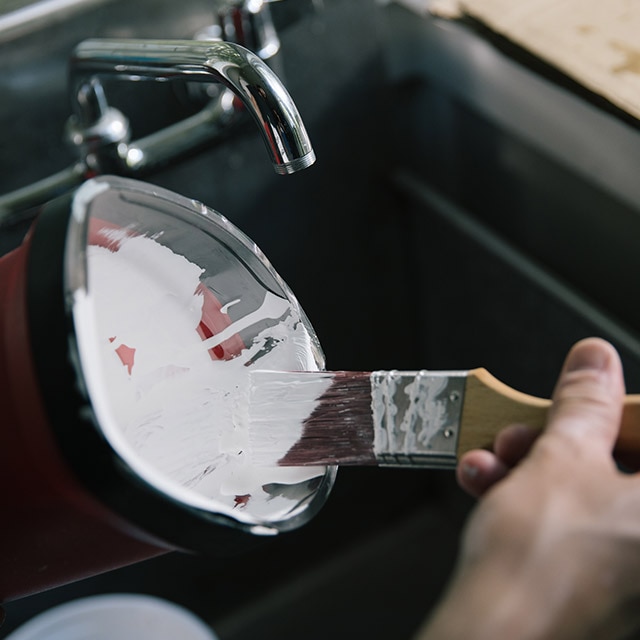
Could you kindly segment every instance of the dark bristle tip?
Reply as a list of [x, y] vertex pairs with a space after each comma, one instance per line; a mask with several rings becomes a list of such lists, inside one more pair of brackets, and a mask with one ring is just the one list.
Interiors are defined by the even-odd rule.
[[373, 452], [374, 432], [372, 418], [370, 372], [334, 372], [332, 384], [317, 400], [317, 406], [304, 423], [301, 437], [277, 463], [281, 466], [338, 465], [376, 465], [376, 459]]

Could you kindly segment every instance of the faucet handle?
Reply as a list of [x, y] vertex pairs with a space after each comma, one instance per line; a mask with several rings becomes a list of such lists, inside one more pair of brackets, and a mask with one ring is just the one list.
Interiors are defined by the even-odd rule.
[[277, 54], [280, 49], [280, 41], [271, 14], [269, 4], [280, 0], [217, 0], [216, 5], [216, 22], [198, 33], [194, 38], [206, 40], [221, 40], [241, 45], [255, 53], [264, 60], [268, 60]]

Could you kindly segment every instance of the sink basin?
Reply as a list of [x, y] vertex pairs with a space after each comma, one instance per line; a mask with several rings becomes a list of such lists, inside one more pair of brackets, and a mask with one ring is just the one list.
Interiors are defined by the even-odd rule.
[[[598, 205], [632, 226], [638, 203], [623, 199], [531, 140], [523, 138], [473, 96], [458, 94], [433, 68], [474, 63], [463, 39], [481, 36], [457, 32], [394, 3], [383, 5], [372, 0], [326, 0], [306, 3], [302, 12], [285, 2], [272, 5], [282, 44], [278, 70], [301, 113], [318, 158], [315, 166], [292, 176], [276, 177], [251, 126], [222, 143], [145, 177], [148, 181], [204, 203], [221, 212], [260, 246], [296, 295], [317, 333], [330, 369], [464, 369], [483, 366], [512, 386], [536, 395], [549, 395], [568, 346], [585, 335], [599, 334], [617, 343], [623, 356], [631, 393], [640, 383], [637, 313], [603, 294], [619, 275], [629, 284], [633, 271], [606, 261], [601, 282], [585, 249], [574, 253], [575, 264], [557, 260], [578, 220], [603, 224], [590, 205], [580, 219], [581, 206], [596, 192]], [[208, 559], [172, 554], [7, 605], [7, 631], [43, 609], [79, 596], [126, 590], [161, 596], [182, 604], [210, 623], [221, 640], [252, 638], [409, 638], [441, 591], [454, 562], [459, 532], [472, 504], [458, 489], [450, 472], [379, 469], [340, 469], [329, 501], [312, 521], [299, 530], [275, 537], [238, 556]], [[87, 37], [118, 36], [187, 38], [209, 20], [209, 1], [185, 0], [177, 12], [171, 0], [121, 0], [98, 6], [47, 29], [52, 52], [43, 62], [37, 34], [0, 45], [0, 87], [11, 99], [0, 102], [0, 123], [6, 133], [0, 148], [0, 174], [7, 192], [65, 167], [74, 155], [60, 140], [68, 112], [64, 78], [66, 57], [74, 44]], [[129, 115], [138, 133], [158, 126], [184, 112], [183, 95], [166, 85], [151, 85], [132, 100], [124, 85], [112, 87], [114, 103]], [[553, 83], [528, 70], [520, 79], [554, 90]], [[626, 247], [621, 225], [606, 232]], [[5, 250], [17, 240], [7, 231], [0, 239]], [[549, 212], [566, 213], [567, 224], [549, 219]]]

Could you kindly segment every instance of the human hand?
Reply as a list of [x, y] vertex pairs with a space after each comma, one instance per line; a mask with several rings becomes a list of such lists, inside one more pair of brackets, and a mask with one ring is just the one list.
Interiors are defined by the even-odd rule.
[[589, 339], [579, 343], [570, 351], [555, 389], [547, 427], [541, 435], [522, 426], [511, 426], [498, 435], [492, 452], [473, 450], [461, 459], [457, 475], [461, 486], [481, 499], [465, 530], [457, 569], [445, 599], [419, 637], [424, 640], [468, 638], [500, 640], [555, 638], [565, 640], [619, 638], [640, 625], [640, 476], [620, 473], [611, 455], [619, 427], [625, 390], [620, 360], [613, 347], [601, 340]]

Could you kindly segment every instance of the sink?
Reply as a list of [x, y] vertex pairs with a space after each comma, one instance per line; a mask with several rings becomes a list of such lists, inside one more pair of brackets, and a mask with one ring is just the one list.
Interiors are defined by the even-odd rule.
[[[483, 365], [506, 382], [529, 393], [549, 395], [568, 346], [584, 335], [598, 334], [613, 340], [622, 352], [631, 391], [640, 384], [640, 360], [634, 312], [603, 296], [601, 283], [571, 275], [581, 272], [581, 263], [558, 265], [545, 241], [548, 210], [526, 190], [545, 175], [572, 183], [570, 203], [557, 188], [552, 210], [571, 205], [571, 214], [596, 189], [603, 207], [611, 204], [620, 220], [635, 214], [637, 205], [592, 182], [585, 174], [515, 133], [497, 118], [453, 91], [421, 56], [440, 56], [442, 66], [455, 64], [456, 39], [481, 36], [454, 32], [393, 2], [385, 5], [369, 0], [326, 0], [296, 4], [290, 1], [272, 4], [282, 43], [277, 69], [301, 113], [318, 157], [315, 166], [289, 177], [275, 176], [252, 125], [237, 131], [227, 140], [144, 177], [147, 181], [201, 201], [225, 215], [258, 244], [295, 293], [319, 335], [330, 369], [467, 369]], [[191, 609], [212, 625], [222, 640], [253, 638], [409, 638], [442, 590], [453, 566], [461, 527], [473, 503], [456, 488], [452, 472], [381, 469], [340, 469], [330, 500], [313, 521], [298, 530], [264, 541], [241, 555], [203, 558], [174, 553], [8, 604], [6, 633], [42, 610], [77, 597], [106, 592], [142, 592], [168, 598]], [[1, 43], [0, 88], [7, 99], [0, 102], [2, 192], [17, 188], [69, 166], [75, 155], [61, 140], [68, 111], [65, 74], [67, 56], [77, 42], [89, 37], [186, 38], [207, 24], [212, 8], [207, 0], [183, 0], [178, 11], [170, 0], [116, 0], [93, 6], [39, 32]], [[114, 103], [129, 115], [139, 135], [175, 119], [187, 109], [180, 90], [155, 83], [131, 94], [124, 84], [112, 87]], [[23, 228], [0, 238], [3, 252], [19, 241]], [[37, 44], [45, 38], [51, 46], [46, 58]], [[454, 40], [443, 44], [442, 29]]]

